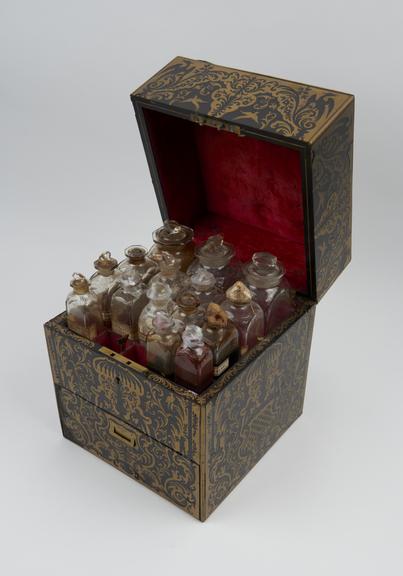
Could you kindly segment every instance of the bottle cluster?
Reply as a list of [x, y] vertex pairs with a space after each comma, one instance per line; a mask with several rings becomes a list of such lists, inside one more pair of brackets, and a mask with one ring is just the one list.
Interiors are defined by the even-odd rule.
[[292, 292], [284, 278], [284, 269], [274, 256], [265, 252], [256, 252], [249, 263], [242, 264], [236, 259], [234, 247], [225, 241], [221, 235], [210, 236], [201, 246], [195, 247], [192, 229], [169, 219], [153, 233], [154, 246], [148, 251], [142, 246], [129, 246], [125, 251], [126, 258], [120, 263], [106, 251], [94, 262], [95, 272], [89, 279], [75, 272], [71, 282], [72, 291], [66, 299], [67, 324], [70, 329], [83, 337], [107, 344], [116, 351], [196, 392], [202, 391], [286, 317], [293, 308]]

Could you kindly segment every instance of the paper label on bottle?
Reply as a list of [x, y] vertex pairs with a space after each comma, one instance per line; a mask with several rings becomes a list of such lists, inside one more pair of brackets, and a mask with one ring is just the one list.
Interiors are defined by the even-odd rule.
[[221, 375], [229, 366], [229, 357], [227, 357], [222, 363], [217, 366], [214, 367], [214, 376], [217, 377]]

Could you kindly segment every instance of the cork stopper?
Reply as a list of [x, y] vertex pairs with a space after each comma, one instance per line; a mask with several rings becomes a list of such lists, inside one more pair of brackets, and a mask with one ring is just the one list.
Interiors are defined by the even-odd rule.
[[88, 292], [89, 290], [89, 282], [85, 276], [80, 273], [74, 273], [71, 280], [70, 285], [73, 289], [74, 293], [79, 294], [84, 294]]
[[221, 267], [226, 265], [233, 257], [235, 253], [233, 246], [231, 244], [224, 242], [223, 235], [216, 235], [210, 236], [204, 244], [196, 249], [196, 255], [198, 258], [202, 265], [209, 267]]
[[171, 246], [187, 244], [189, 242], [193, 240], [193, 230], [186, 226], [180, 224], [174, 220], [165, 220], [163, 226], [153, 232], [153, 240], [157, 243]]
[[144, 247], [140, 245], [131, 245], [125, 249], [125, 255], [129, 261], [130, 263], [137, 264], [144, 262], [147, 254], [147, 249]]
[[111, 251], [106, 251], [101, 253], [97, 260], [94, 262], [94, 266], [97, 271], [101, 274], [106, 276], [112, 274], [113, 270], [117, 267], [118, 263], [116, 259], [111, 257]]
[[186, 313], [192, 312], [198, 308], [200, 304], [199, 298], [194, 294], [190, 292], [182, 292], [177, 298], [176, 302], [178, 307]]
[[225, 328], [228, 323], [228, 317], [225, 311], [218, 304], [214, 303], [210, 303], [207, 308], [206, 315], [207, 322], [210, 327], [215, 328]]
[[240, 281], [236, 281], [226, 292], [227, 299], [231, 301], [233, 304], [238, 305], [248, 304], [252, 299], [252, 295], [250, 291], [244, 283]]

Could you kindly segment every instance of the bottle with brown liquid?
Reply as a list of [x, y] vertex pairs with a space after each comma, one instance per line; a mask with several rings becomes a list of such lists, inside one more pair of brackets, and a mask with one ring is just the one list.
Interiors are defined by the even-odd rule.
[[120, 275], [119, 287], [113, 294], [111, 300], [111, 323], [113, 332], [121, 336], [126, 336], [131, 340], [137, 340], [138, 334], [138, 325], [139, 317], [147, 301], [145, 293], [145, 286], [141, 281], [141, 277], [139, 273], [127, 270]]
[[283, 267], [276, 257], [269, 253], [265, 252], [258, 252], [253, 254], [252, 261], [245, 265], [244, 270], [245, 279], [248, 286], [252, 293], [254, 300], [259, 303], [264, 312], [265, 320], [265, 334], [268, 333], [291, 314], [294, 308], [293, 293], [284, 277], [285, 271]]
[[173, 314], [173, 318], [179, 321], [182, 325], [183, 331], [187, 325], [192, 324], [202, 326], [204, 319], [204, 312], [196, 295], [189, 291], [185, 291], [180, 293], [176, 300], [177, 308], [176, 312]]
[[189, 275], [193, 274], [202, 268], [208, 271], [214, 275], [216, 279], [216, 287], [224, 291], [240, 276], [240, 268], [239, 263], [235, 258], [235, 249], [230, 243], [224, 242], [223, 235], [219, 235], [210, 236], [205, 243], [197, 247], [195, 253], [196, 259], [192, 264], [188, 270]]
[[120, 272], [124, 272], [127, 270], [135, 271], [139, 273], [144, 284], [148, 284], [149, 280], [159, 271], [159, 267], [152, 259], [148, 257], [146, 248], [139, 245], [132, 245], [125, 249], [125, 253], [126, 259], [121, 262], [118, 267]]
[[190, 289], [195, 296], [199, 299], [200, 303], [206, 307], [211, 302], [219, 303], [223, 301], [224, 297], [224, 293], [216, 285], [216, 277], [210, 272], [200, 267], [190, 278]]
[[239, 354], [239, 341], [238, 330], [230, 320], [224, 310], [218, 304], [212, 303], [207, 307], [206, 320], [203, 326], [203, 334], [204, 340], [212, 351], [214, 364], [214, 377], [220, 376], [223, 372], [237, 361]]
[[194, 258], [194, 253], [193, 230], [186, 226], [180, 224], [174, 220], [165, 220], [163, 226], [153, 232], [154, 245], [150, 251], [150, 258], [161, 252], [167, 252], [180, 261], [180, 269], [185, 272]]
[[208, 345], [204, 342], [202, 329], [198, 326], [194, 325], [188, 325], [185, 329], [182, 335], [182, 345], [177, 349], [175, 359], [175, 381], [179, 384], [196, 392], [201, 392], [210, 385], [213, 379], [213, 354]]
[[94, 266], [97, 271], [90, 277], [90, 289], [97, 295], [99, 304], [101, 308], [104, 326], [109, 329], [111, 326], [111, 315], [110, 310], [111, 300], [113, 293], [118, 287], [117, 260], [111, 257], [111, 253], [108, 251], [102, 253], [94, 263]]
[[168, 284], [156, 281], [149, 284], [146, 294], [149, 301], [143, 309], [139, 317], [138, 324], [138, 336], [141, 343], [145, 344], [149, 333], [153, 331], [153, 320], [158, 312], [164, 312], [171, 317], [175, 311], [176, 313], [176, 305], [172, 299], [172, 291]]
[[147, 355], [147, 366], [166, 377], [171, 376], [174, 372], [174, 362], [176, 350], [180, 344], [179, 327], [177, 322], [169, 315], [162, 311], [158, 311], [153, 318], [152, 323], [152, 328], [147, 337], [146, 345]]
[[167, 252], [160, 252], [154, 256], [155, 259], [159, 264], [160, 271], [150, 280], [150, 285], [156, 282], [164, 282], [171, 288], [172, 298], [175, 299], [179, 292], [187, 286], [189, 282], [189, 278], [185, 273], [181, 271], [181, 261], [177, 258]]
[[102, 315], [97, 296], [90, 288], [89, 281], [81, 274], [75, 272], [69, 285], [74, 289], [67, 297], [66, 302], [67, 324], [70, 330], [88, 339], [93, 340], [104, 330]]
[[241, 355], [245, 354], [251, 348], [256, 345], [259, 340], [263, 338], [264, 334], [264, 315], [262, 309], [257, 302], [252, 300], [252, 294], [248, 287], [240, 281], [236, 281], [226, 292], [226, 300], [222, 303], [222, 307], [238, 330]]

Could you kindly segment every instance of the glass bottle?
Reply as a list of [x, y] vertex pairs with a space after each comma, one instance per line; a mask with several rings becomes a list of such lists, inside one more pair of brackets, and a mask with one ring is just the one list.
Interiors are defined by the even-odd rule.
[[136, 340], [138, 336], [138, 323], [139, 317], [147, 301], [144, 284], [142, 283], [140, 274], [126, 270], [120, 277], [119, 287], [113, 294], [111, 300], [111, 319], [112, 331], [116, 334], [123, 336], [127, 336], [131, 340]]
[[174, 371], [174, 361], [176, 351], [181, 342], [178, 324], [174, 319], [165, 312], [161, 311], [157, 311], [154, 316], [152, 322], [152, 328], [147, 337], [146, 343], [147, 357], [147, 366], [151, 369], [156, 371], [166, 377], [173, 375]]
[[196, 392], [200, 392], [210, 385], [213, 379], [213, 354], [208, 345], [204, 342], [202, 329], [198, 326], [194, 325], [188, 325], [185, 329], [182, 335], [182, 345], [177, 349], [175, 359], [175, 381], [179, 384]]
[[186, 226], [180, 224], [174, 220], [165, 220], [163, 226], [153, 232], [153, 236], [154, 244], [150, 251], [150, 258], [161, 252], [168, 252], [180, 261], [180, 269], [185, 272], [194, 258], [194, 253], [193, 230]]
[[202, 268], [212, 273], [216, 277], [217, 287], [225, 291], [239, 276], [239, 262], [234, 258], [235, 252], [234, 247], [230, 244], [224, 241], [223, 236], [219, 235], [210, 236], [204, 244], [196, 248], [195, 254], [196, 259], [188, 270], [188, 274], [193, 274]]
[[244, 283], [237, 281], [226, 291], [226, 299], [221, 306], [238, 330], [241, 355], [245, 354], [252, 347], [264, 336], [264, 315], [262, 309], [258, 303], [252, 300], [252, 293]]
[[66, 302], [67, 324], [70, 330], [93, 341], [104, 329], [102, 318], [102, 313], [97, 296], [90, 288], [89, 281], [81, 274], [75, 272], [69, 285], [74, 289], [67, 297]]
[[190, 278], [190, 289], [197, 297], [202, 305], [206, 306], [211, 302], [220, 303], [224, 298], [224, 294], [221, 290], [217, 288], [216, 281], [216, 277], [210, 272], [200, 267]]
[[152, 277], [157, 273], [159, 269], [157, 263], [147, 256], [147, 251], [145, 247], [138, 245], [133, 245], [125, 248], [125, 253], [126, 259], [121, 262], [118, 267], [121, 272], [128, 270], [136, 270], [140, 275], [143, 283], [147, 284]]
[[206, 320], [203, 326], [203, 336], [206, 343], [211, 349], [213, 354], [214, 368], [214, 376], [218, 377], [229, 367], [238, 360], [239, 352], [239, 341], [238, 330], [229, 319], [225, 311], [217, 304], [212, 303], [207, 307]]
[[161, 311], [170, 316], [176, 311], [176, 306], [172, 299], [172, 291], [169, 285], [163, 282], [156, 281], [149, 284], [146, 294], [149, 301], [143, 309], [139, 317], [138, 324], [138, 334], [139, 340], [145, 344], [148, 335], [153, 329], [153, 320], [156, 314]]
[[182, 330], [184, 330], [187, 325], [192, 324], [202, 326], [204, 318], [204, 311], [200, 305], [200, 301], [196, 295], [189, 291], [185, 291], [180, 293], [176, 300], [177, 308], [176, 312], [173, 314], [173, 318], [179, 321], [182, 325]]
[[94, 263], [94, 266], [97, 271], [90, 277], [90, 289], [97, 295], [99, 304], [101, 308], [104, 326], [109, 329], [111, 326], [111, 316], [110, 312], [111, 298], [114, 291], [118, 288], [117, 260], [111, 257], [111, 253], [108, 251], [102, 253]]
[[284, 277], [285, 271], [283, 267], [274, 255], [266, 252], [258, 252], [253, 254], [252, 261], [245, 265], [244, 270], [245, 279], [255, 301], [260, 305], [263, 310], [265, 318], [265, 335], [289, 315], [294, 309], [293, 294], [287, 282]]
[[154, 256], [155, 259], [159, 264], [160, 271], [151, 279], [150, 284], [157, 282], [164, 282], [170, 286], [172, 293], [172, 298], [175, 299], [179, 292], [185, 288], [189, 283], [189, 278], [180, 268], [181, 264], [180, 260], [169, 253], [165, 252], [161, 252]]

